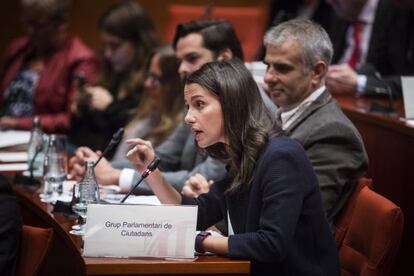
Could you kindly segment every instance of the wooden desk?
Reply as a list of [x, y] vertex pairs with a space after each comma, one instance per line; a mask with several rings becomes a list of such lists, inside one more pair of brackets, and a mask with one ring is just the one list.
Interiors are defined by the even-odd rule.
[[86, 257], [84, 258], [86, 265], [88, 275], [249, 275], [250, 266], [248, 262], [244, 261], [230, 260], [227, 258], [215, 256], [206, 256], [204, 257], [199, 257], [194, 261], [179, 261], [159, 259], [130, 259], [108, 258], [94, 258]]
[[385, 105], [387, 100], [368, 99], [348, 97], [335, 97], [345, 113], [355, 125], [361, 134], [369, 157], [369, 167], [368, 176], [373, 178], [374, 190], [389, 199], [402, 208], [405, 221], [403, 235], [401, 242], [399, 255], [397, 256], [392, 275], [412, 275], [412, 273], [404, 274], [406, 272], [413, 271], [411, 263], [412, 257], [411, 253], [414, 247], [414, 133], [414, 126], [407, 124], [399, 118], [403, 116], [403, 103], [401, 99], [395, 100], [393, 104], [398, 113], [391, 116], [369, 112], [369, 108], [373, 102], [380, 102]]
[[[202, 256], [193, 261], [156, 259], [152, 258], [133, 258], [129, 259], [111, 258], [98, 258], [84, 257], [83, 259], [86, 265], [86, 269], [87, 275], [250, 275], [250, 261], [232, 260], [228, 258], [216, 256]], [[25, 204], [28, 208], [32, 208], [34, 212], [39, 212], [39, 208], [44, 213], [40, 214], [44, 219], [50, 219], [57, 223], [53, 225], [58, 232], [64, 231], [67, 236], [67, 240], [71, 240], [76, 247], [80, 250], [80, 246], [82, 242], [81, 237], [68, 234], [75, 220], [59, 214], [52, 214], [52, 205], [41, 202], [38, 195], [39, 191], [35, 189], [28, 189], [27, 187], [15, 186], [14, 189], [18, 197], [21, 204]], [[23, 214], [24, 223], [40, 227], [51, 227], [42, 225], [42, 222], [30, 221], [32, 220]]]

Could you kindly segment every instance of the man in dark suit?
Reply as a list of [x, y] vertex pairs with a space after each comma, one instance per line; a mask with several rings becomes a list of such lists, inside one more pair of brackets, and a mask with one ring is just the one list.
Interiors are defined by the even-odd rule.
[[341, 93], [367, 95], [387, 95], [391, 93], [395, 96], [401, 96], [401, 75], [414, 75], [414, 64], [413, 53], [414, 49], [413, 10], [400, 7], [395, 0], [327, 0], [337, 13], [332, 20], [332, 27], [330, 33], [333, 42], [335, 55], [333, 61], [334, 65], [329, 68], [327, 86], [332, 93]]
[[9, 183], [3, 175], [0, 175], [0, 275], [4, 276], [15, 275], [16, 262], [19, 251], [19, 244], [22, 224], [18, 205], [15, 196]]

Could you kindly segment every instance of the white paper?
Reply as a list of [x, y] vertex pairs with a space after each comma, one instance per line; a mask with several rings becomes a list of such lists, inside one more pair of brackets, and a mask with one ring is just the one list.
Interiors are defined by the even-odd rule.
[[414, 77], [410, 76], [402, 76], [401, 78], [403, 94], [404, 107], [405, 111], [405, 118], [410, 119], [414, 119]]
[[3, 162], [21, 162], [29, 160], [26, 152], [0, 152], [0, 161]]
[[63, 193], [67, 194], [72, 195], [72, 193], [73, 185], [77, 183], [76, 181], [72, 180], [64, 180], [63, 183]]
[[[130, 204], [140, 204], [157, 205], [161, 205], [161, 203], [156, 196], [138, 196], [130, 195], [125, 202], [125, 203]], [[125, 196], [125, 194], [107, 194], [101, 196], [101, 199], [108, 202], [109, 203], [120, 203], [120, 202]]]
[[194, 248], [197, 213], [197, 206], [167, 205], [154, 206], [146, 205], [112, 204], [89, 204], [87, 210], [86, 233], [84, 237], [84, 256], [138, 257], [158, 257], [181, 258], [194, 258]]
[[414, 119], [410, 119], [412, 120], [407, 120], [406, 123], [409, 124], [409, 125], [414, 127]]
[[8, 147], [13, 146], [24, 144], [28, 144], [28, 143], [30, 139], [30, 132], [28, 131], [24, 131], [9, 130], [5, 131], [0, 131], [0, 148]]
[[99, 185], [99, 188], [101, 192], [103, 191], [108, 193], [109, 194], [119, 193], [120, 191], [120, 187], [117, 185]]
[[0, 171], [23, 171], [28, 169], [28, 164], [26, 163], [11, 163], [9, 164], [0, 164]]

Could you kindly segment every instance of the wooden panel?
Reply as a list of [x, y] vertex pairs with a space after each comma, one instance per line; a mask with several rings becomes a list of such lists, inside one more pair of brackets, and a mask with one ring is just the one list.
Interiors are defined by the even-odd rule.
[[248, 262], [244, 261], [229, 260], [227, 258], [215, 256], [208, 256], [206, 257], [200, 257], [193, 261], [179, 261], [159, 259], [128, 259], [106, 258], [85, 258], [88, 275], [117, 275], [122, 274], [145, 275], [214, 275], [224, 275], [228, 274], [235, 275], [248, 275], [250, 268]]
[[[117, 0], [73, 0], [72, 8], [70, 14], [69, 29], [71, 33], [78, 34], [91, 48], [98, 48], [100, 41], [99, 34], [97, 30], [97, 23], [100, 16], [108, 7], [115, 3], [120, 2]], [[246, 0], [200, 0], [196, 1], [188, 0], [137, 0], [147, 11], [153, 20], [155, 26], [161, 37], [164, 37], [163, 33], [166, 28], [168, 17], [167, 9], [169, 4], [176, 4], [197, 5], [204, 6], [211, 3], [217, 6], [235, 6], [246, 7], [250, 6], [259, 7], [267, 7], [269, 0], [250, 1]], [[22, 29], [19, 17], [20, 15], [20, 6], [19, 1], [0, 1], [0, 24], [2, 28], [0, 39], [0, 52], [2, 52], [9, 40], [22, 34]]]

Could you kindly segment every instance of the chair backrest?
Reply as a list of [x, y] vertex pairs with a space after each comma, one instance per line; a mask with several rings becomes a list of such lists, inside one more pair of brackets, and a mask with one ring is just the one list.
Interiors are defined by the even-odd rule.
[[364, 187], [357, 197], [353, 214], [349, 226], [339, 250], [339, 255], [342, 275], [350, 275], [373, 276], [389, 275], [398, 250], [403, 228], [404, 219], [401, 209], [393, 203], [387, 199], [373, 191], [368, 187]]
[[[242, 47], [246, 61], [253, 61], [260, 46], [264, 35], [267, 17], [266, 9], [262, 7], [212, 7], [211, 14], [207, 15], [207, 18], [221, 19], [226, 19], [233, 24]], [[201, 19], [206, 14], [206, 7], [202, 6], [182, 5], [170, 5], [168, 9], [169, 18], [165, 32], [166, 36], [165, 35], [166, 42], [171, 42], [178, 24], [189, 22], [189, 21]]]
[[357, 185], [352, 192], [349, 197], [346, 203], [334, 224], [335, 234], [335, 238], [338, 249], [342, 243], [349, 226], [354, 210], [357, 198], [361, 190], [365, 187], [370, 187], [372, 184], [372, 179], [363, 177], [358, 180]]
[[[16, 192], [17, 199], [19, 204], [23, 222], [24, 224], [44, 228], [52, 228], [54, 233], [49, 254], [43, 265], [39, 275], [86, 275], [86, 266], [84, 260], [74, 242], [69, 235], [49, 213], [44, 210], [38, 205], [28, 198], [28, 195], [22, 193]], [[39, 196], [35, 194], [34, 196]]]
[[17, 263], [16, 276], [31, 276], [40, 275], [39, 273], [42, 269], [46, 258], [50, 250], [53, 238], [53, 229], [49, 228], [45, 229], [46, 228], [30, 227], [32, 226], [23, 225], [22, 229], [19, 253]]

